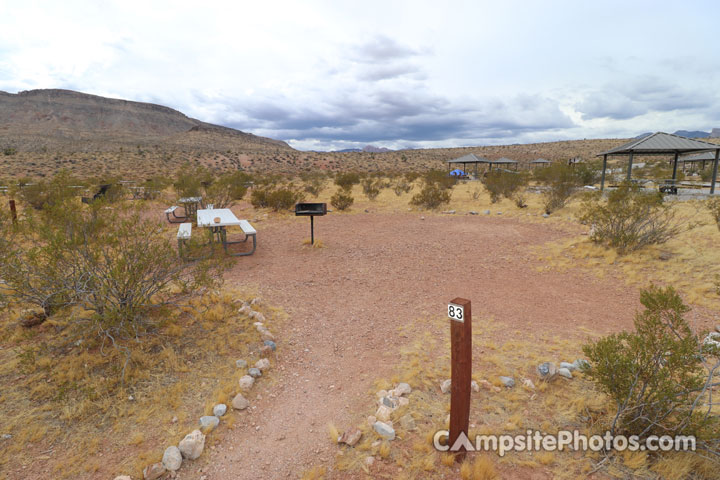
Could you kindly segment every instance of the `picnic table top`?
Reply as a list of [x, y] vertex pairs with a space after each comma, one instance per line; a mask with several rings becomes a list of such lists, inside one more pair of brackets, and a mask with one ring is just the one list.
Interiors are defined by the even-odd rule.
[[199, 203], [202, 201], [202, 197], [183, 197], [185, 198], [181, 198], [177, 201], [180, 203]]
[[[197, 227], [217, 227], [236, 226], [240, 226], [242, 221], [236, 217], [230, 209], [226, 208], [219, 209], [197, 209]], [[219, 218], [221, 222], [215, 222], [214, 218]]]

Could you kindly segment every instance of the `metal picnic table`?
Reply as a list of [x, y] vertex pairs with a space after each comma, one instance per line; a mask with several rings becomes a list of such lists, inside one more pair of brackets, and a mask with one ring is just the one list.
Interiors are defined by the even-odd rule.
[[[226, 208], [218, 209], [197, 209], [197, 226], [200, 227], [208, 228], [210, 233], [210, 242], [212, 243], [216, 237], [218, 243], [222, 243], [225, 253], [232, 256], [243, 256], [252, 255], [256, 248], [256, 231], [248, 221], [238, 219], [230, 209]], [[253, 243], [251, 252], [233, 253], [228, 252], [228, 245], [244, 243], [252, 236]], [[240, 227], [245, 235], [245, 239], [237, 241], [227, 241], [227, 227], [236, 226]]]

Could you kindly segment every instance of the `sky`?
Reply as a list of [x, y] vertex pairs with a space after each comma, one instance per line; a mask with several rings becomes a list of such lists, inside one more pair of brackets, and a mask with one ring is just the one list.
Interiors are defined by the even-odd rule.
[[649, 131], [703, 130], [720, 127], [720, 1], [485, 0], [405, 1], [384, 0], [136, 1], [56, 1], [0, 0], [0, 90], [12, 93], [31, 89], [60, 88], [111, 97], [166, 105], [196, 119], [282, 140], [300, 150], [332, 150], [373, 145], [396, 149], [528, 143], [589, 138], [627, 138]]

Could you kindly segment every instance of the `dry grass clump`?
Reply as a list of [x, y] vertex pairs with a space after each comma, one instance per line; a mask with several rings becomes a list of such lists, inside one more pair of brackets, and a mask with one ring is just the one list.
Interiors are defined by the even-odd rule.
[[[587, 236], [575, 236], [536, 247], [535, 252], [549, 268], [569, 269], [583, 266], [599, 276], [617, 275], [623, 278], [628, 284], [644, 286], [651, 282], [660, 285], [671, 285], [683, 293], [683, 297], [688, 303], [716, 310], [720, 309], [720, 293], [717, 281], [720, 271], [720, 251], [716, 246], [719, 236], [714, 220], [701, 201], [676, 202], [673, 208], [677, 224], [685, 226], [677, 234], [662, 245], [652, 245], [623, 256], [619, 255], [615, 250], [591, 242]], [[570, 213], [577, 211], [573, 208]]]
[[[0, 381], [4, 386], [0, 395], [0, 411], [3, 421], [1, 433], [13, 435], [11, 440], [4, 440], [0, 458], [1, 470], [14, 471], [22, 466], [51, 469], [53, 478], [86, 478], [88, 474], [98, 471], [111, 478], [121, 471], [139, 478], [142, 467], [159, 459], [166, 444], [175, 444], [189, 431], [196, 427], [197, 417], [210, 412], [213, 405], [219, 402], [229, 404], [242, 372], [235, 367], [234, 359], [243, 358], [252, 361], [262, 343], [251, 319], [237, 313], [239, 299], [252, 298], [249, 292], [233, 291], [206, 291], [179, 309], [157, 312], [159, 328], [132, 347], [130, 365], [126, 372], [125, 387], [120, 386], [119, 369], [124, 353], [106, 346], [91, 332], [80, 331], [70, 319], [87, 313], [77, 309], [56, 314], [43, 324], [30, 330], [19, 326], [16, 313], [0, 314], [0, 324], [4, 333], [0, 353]], [[116, 452], [122, 463], [112, 464], [96, 456], [103, 452]], [[273, 322], [282, 320], [282, 312], [263, 306], [264, 315]]]

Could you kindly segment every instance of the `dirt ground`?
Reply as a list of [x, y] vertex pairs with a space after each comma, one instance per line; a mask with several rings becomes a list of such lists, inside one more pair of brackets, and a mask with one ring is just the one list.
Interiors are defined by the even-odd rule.
[[[336, 450], [329, 440], [327, 424], [332, 421], [341, 431], [362, 421], [374, 400], [369, 393], [375, 379], [391, 373], [401, 347], [410, 340], [399, 329], [409, 323], [444, 336], [449, 331], [445, 311], [447, 302], [457, 296], [472, 299], [474, 323], [490, 317], [505, 324], [508, 337], [519, 329], [531, 339], [550, 334], [577, 340], [587, 339], [587, 329], [601, 334], [632, 326], [632, 317], [639, 306], [637, 290], [614, 278], [602, 279], [578, 269], [567, 273], [544, 269], [529, 248], [568, 235], [556, 226], [494, 216], [442, 215], [413, 212], [397, 214], [368, 213], [332, 214], [316, 220], [316, 234], [325, 248], [311, 248], [301, 242], [309, 236], [309, 219], [292, 217], [257, 223], [258, 248], [254, 256], [241, 258], [227, 277], [228, 283], [256, 285], [263, 299], [286, 310], [291, 319], [276, 333], [279, 338], [274, 382], [260, 382], [254, 391], [253, 408], [245, 412], [231, 429], [225, 431], [203, 461], [179, 472], [178, 478], [216, 480], [268, 478], [298, 478], [306, 469], [321, 463], [330, 464]], [[344, 478], [335, 472], [332, 478]]]

